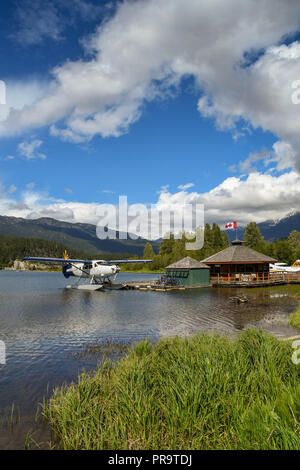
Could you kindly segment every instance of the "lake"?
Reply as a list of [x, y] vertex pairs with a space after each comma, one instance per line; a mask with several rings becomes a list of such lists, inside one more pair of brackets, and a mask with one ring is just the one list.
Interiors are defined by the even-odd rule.
[[[51, 391], [55, 386], [75, 380], [80, 370], [93, 370], [99, 358], [81, 354], [85, 346], [102, 344], [108, 340], [114, 343], [132, 343], [146, 338], [156, 342], [161, 336], [189, 335], [205, 330], [232, 335], [250, 326], [262, 328], [278, 336], [291, 336], [299, 333], [287, 324], [289, 316], [299, 302], [300, 286], [294, 286], [290, 295], [287, 289], [277, 288], [243, 290], [250, 301], [244, 304], [236, 304], [229, 298], [238, 294], [242, 290], [207, 288], [165, 293], [145, 291], [126, 291], [88, 292], [64, 289], [65, 281], [61, 273], [51, 273], [0, 271], [0, 340], [6, 343], [6, 365], [0, 365], [0, 417], [3, 424], [14, 403], [17, 424], [12, 427], [2, 424], [0, 432], [0, 448], [24, 448], [24, 442], [28, 432], [32, 429], [37, 406]], [[120, 282], [156, 279], [159, 275], [122, 273], [117, 277]], [[39, 423], [35, 436], [38, 441], [50, 439], [49, 430]]]

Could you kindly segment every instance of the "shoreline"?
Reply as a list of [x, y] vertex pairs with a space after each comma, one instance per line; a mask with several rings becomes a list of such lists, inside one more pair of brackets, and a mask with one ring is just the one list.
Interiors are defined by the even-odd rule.
[[[61, 273], [61, 268], [53, 269], [20, 269], [6, 268], [2, 268], [0, 271], [11, 272], [57, 272]], [[157, 271], [144, 270], [130, 271], [122, 271], [121, 269], [120, 273], [133, 274], [165, 274], [165, 270]]]
[[290, 315], [289, 324], [294, 328], [300, 331], [300, 306], [298, 306], [298, 307], [295, 312], [294, 312]]
[[[291, 296], [294, 296], [296, 301], [297, 295], [299, 291], [299, 287], [297, 286], [281, 286], [279, 287], [271, 288], [266, 290], [266, 294], [267, 296], [272, 295], [273, 298], [272, 290], [273, 291], [281, 293], [277, 296], [280, 297], [283, 295], [291, 294]], [[292, 353], [291, 345], [291, 341], [292, 341], [294, 337], [293, 336], [287, 337], [289, 338], [283, 337], [288, 335], [288, 334], [293, 335], [291, 334], [296, 335], [297, 333], [295, 330], [294, 334], [291, 330], [290, 332], [286, 331], [286, 335], [282, 336], [279, 340], [283, 342], [285, 342], [286, 341], [290, 349], [291, 353]], [[297, 306], [295, 300], [291, 303], [293, 304], [292, 310], [295, 314], [294, 310], [296, 310], [298, 306]], [[291, 308], [290, 307], [286, 316], [285, 322], [286, 324], [288, 320], [290, 315]], [[171, 341], [176, 338], [167, 337], [169, 336], [165, 336], [164, 335], [163, 340], [170, 341]], [[22, 421], [20, 421], [20, 429], [22, 432], [24, 426], [23, 421], [23, 415], [22, 417]], [[39, 439], [39, 437], [35, 438], [33, 433], [32, 435], [33, 437], [36, 442], [41, 442], [45, 439]], [[77, 374], [73, 377], [72, 381], [77, 382], [77, 378], [78, 378]], [[234, 340], [236, 339], [229, 334], [227, 339], [230, 339]], [[44, 399], [42, 395], [39, 401], [40, 402]], [[28, 278], [30, 283], [32, 282], [30, 276]], [[37, 429], [37, 436], [39, 436], [39, 429]], [[32, 417], [34, 415], [36, 407], [33, 411]], [[196, 331], [191, 335], [197, 335]], [[207, 313], [208, 316], [210, 312], [206, 309]], [[165, 331], [165, 334], [168, 335], [168, 331]], [[261, 288], [256, 290], [261, 292]], [[99, 359], [101, 363], [101, 358], [99, 354]], [[53, 391], [50, 391], [50, 395], [52, 395]], [[186, 338], [182, 337], [182, 341]], [[235, 336], [239, 336], [240, 331], [239, 333]], [[227, 333], [225, 333], [224, 336], [227, 336]], [[20, 274], [23, 271], [19, 271]], [[255, 305], [253, 302], [253, 306], [255, 307]], [[97, 366], [92, 370], [94, 371], [96, 367]], [[34, 272], [30, 270], [29, 272]], [[8, 277], [12, 278], [10, 275]], [[17, 278], [19, 276], [16, 276], [16, 280]], [[254, 294], [254, 298], [256, 298], [255, 296]], [[15, 432], [19, 432], [18, 430]], [[285, 294], [282, 293], [287, 293]], [[200, 331], [202, 330], [197, 330]], [[268, 376], [267, 379], [268, 381]]]
[[120, 273], [133, 274], [165, 274], [165, 270], [157, 271], [144, 270], [128, 271], [122, 271], [121, 269]]
[[261, 330], [250, 329], [242, 332], [234, 339], [218, 334], [199, 333], [187, 338], [164, 338], [153, 344], [146, 340], [138, 343], [123, 357], [113, 364], [105, 359], [95, 372], [79, 374], [78, 382], [55, 390], [48, 402], [44, 404], [42, 412], [56, 438], [57, 448], [66, 450], [93, 449], [145, 450], [156, 448], [179, 450], [188, 449], [262, 449], [267, 450], [300, 449], [300, 429], [295, 429], [294, 420], [298, 417], [297, 404], [299, 389], [299, 368], [292, 363], [290, 345]]

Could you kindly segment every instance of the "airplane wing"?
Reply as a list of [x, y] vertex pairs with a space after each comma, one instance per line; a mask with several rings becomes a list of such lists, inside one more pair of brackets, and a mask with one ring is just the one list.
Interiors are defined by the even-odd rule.
[[[23, 261], [46, 262], [61, 263], [78, 263], [91, 264], [94, 262], [91, 260], [85, 260], [58, 258], [33, 257], [26, 257], [22, 259], [24, 260]], [[154, 261], [152, 260], [110, 260], [108, 261], [104, 260], [104, 264], [119, 264], [140, 263], [150, 263]]]
[[73, 259], [57, 258], [53, 258], [33, 257], [26, 257], [22, 260], [25, 261], [45, 262], [64, 263], [77, 263], [92, 264], [92, 261], [90, 260], [79, 260]]
[[151, 263], [154, 261], [152, 260], [110, 260], [105, 262], [108, 264], [121, 264], [138, 263]]

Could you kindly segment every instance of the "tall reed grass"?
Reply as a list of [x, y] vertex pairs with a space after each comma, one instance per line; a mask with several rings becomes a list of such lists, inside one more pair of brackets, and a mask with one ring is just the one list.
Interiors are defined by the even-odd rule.
[[137, 344], [126, 357], [114, 364], [106, 360], [98, 368], [94, 375], [82, 374], [77, 383], [55, 390], [54, 395], [44, 407], [43, 414], [50, 424], [56, 439], [57, 447], [64, 449], [189, 449], [300, 449], [300, 367], [291, 362], [292, 349], [290, 344], [282, 342], [262, 331], [246, 330], [235, 341], [220, 335], [199, 334], [189, 338], [164, 339], [153, 345], [146, 341]]
[[290, 318], [289, 323], [295, 328], [299, 330], [300, 330], [300, 308], [299, 306], [295, 313], [294, 311], [290, 316]]

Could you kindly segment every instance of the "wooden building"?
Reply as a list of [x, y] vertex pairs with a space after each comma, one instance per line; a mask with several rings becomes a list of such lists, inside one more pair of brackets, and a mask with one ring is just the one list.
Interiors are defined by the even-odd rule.
[[209, 286], [210, 282], [210, 267], [202, 262], [200, 262], [190, 257], [185, 257], [179, 261], [172, 264], [166, 267], [166, 272], [168, 276], [178, 279], [181, 284], [185, 287], [200, 287]]
[[275, 263], [277, 260], [244, 246], [242, 241], [238, 240], [232, 242], [231, 246], [201, 261], [211, 267], [211, 277], [215, 277], [219, 275], [223, 275], [252, 274], [252, 275], [269, 273], [269, 267], [270, 263]]

